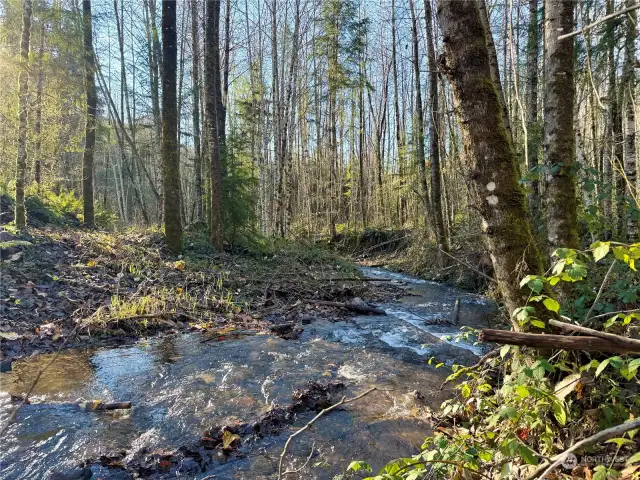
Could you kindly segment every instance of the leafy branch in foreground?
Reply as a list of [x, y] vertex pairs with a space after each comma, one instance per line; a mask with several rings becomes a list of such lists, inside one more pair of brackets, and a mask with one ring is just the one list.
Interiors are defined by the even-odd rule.
[[[443, 403], [435, 435], [426, 439], [421, 452], [412, 457], [394, 460], [368, 479], [383, 480], [474, 478], [510, 479], [521, 478], [588, 478], [594, 480], [636, 477], [640, 471], [637, 431], [640, 414], [640, 358], [624, 355], [559, 351], [536, 355], [512, 345], [504, 345], [495, 353], [472, 367], [455, 366], [447, 381], [457, 381], [457, 396]], [[521, 283], [532, 291], [529, 302], [542, 302], [551, 317], [562, 314], [564, 322], [593, 325], [599, 319], [601, 329], [628, 338], [640, 319], [636, 295], [638, 284], [635, 261], [640, 258], [640, 244], [625, 244], [610, 242], [595, 242], [587, 252], [560, 248], [555, 254], [557, 261], [547, 276], [527, 276]], [[527, 305], [513, 313], [521, 325], [529, 324], [547, 331], [559, 322], [537, 317], [539, 311]], [[547, 294], [562, 281], [574, 287], [564, 306]], [[357, 461], [350, 464], [341, 479], [373, 471], [369, 463]], [[569, 454], [589, 454], [588, 460], [562, 464]], [[608, 461], [593, 462], [594, 457]]]

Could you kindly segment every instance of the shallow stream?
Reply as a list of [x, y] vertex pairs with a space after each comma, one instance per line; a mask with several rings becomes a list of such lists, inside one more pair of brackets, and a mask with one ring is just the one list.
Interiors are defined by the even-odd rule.
[[[440, 321], [450, 319], [456, 299], [460, 299], [459, 325], [486, 326], [496, 307], [489, 300], [447, 286], [380, 269], [362, 267], [365, 276], [389, 279], [405, 286], [407, 296], [394, 303], [380, 305], [388, 313], [383, 316], [358, 316], [345, 321], [317, 320], [308, 325], [298, 340], [286, 340], [264, 334], [203, 343], [200, 334], [170, 335], [120, 348], [64, 351], [37, 384], [30, 404], [23, 407], [0, 448], [0, 479], [45, 479], [74, 470], [83, 460], [122, 451], [135, 452], [143, 448], [170, 450], [198, 440], [205, 429], [235, 420], [251, 421], [275, 404], [291, 404], [291, 392], [311, 380], [342, 381], [348, 386], [344, 394], [351, 397], [373, 386], [381, 388], [355, 403], [324, 416], [313, 429], [295, 439], [285, 466], [293, 470], [303, 465], [314, 449], [307, 466], [287, 479], [330, 479], [354, 460], [366, 460], [378, 468], [389, 460], [417, 452], [430, 427], [418, 417], [421, 402], [436, 407], [447, 395], [438, 389], [448, 372], [427, 364], [431, 356], [444, 363], [472, 364], [482, 352], [482, 348], [450, 339], [460, 328]], [[311, 419], [315, 412], [303, 413], [278, 435], [268, 436], [243, 447], [242, 455], [220, 456], [206, 472], [181, 474], [180, 478], [251, 479], [276, 479], [278, 458], [288, 436]], [[13, 407], [7, 393], [24, 393], [49, 357], [41, 355], [14, 362], [13, 371], [0, 375], [0, 423], [4, 423]], [[80, 400], [133, 401], [130, 411], [86, 412], [69, 403]], [[131, 478], [124, 471], [93, 466], [94, 478]], [[416, 400], [418, 390], [425, 400]]]

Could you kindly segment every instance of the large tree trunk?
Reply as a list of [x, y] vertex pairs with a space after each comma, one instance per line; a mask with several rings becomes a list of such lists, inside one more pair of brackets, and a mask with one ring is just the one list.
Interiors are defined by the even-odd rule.
[[194, 159], [195, 181], [196, 213], [196, 217], [197, 221], [203, 221], [203, 193], [202, 170], [202, 162], [200, 140], [201, 142], [200, 131], [200, 51], [198, 29], [198, 15], [197, 0], [191, 0], [191, 24], [192, 46], [192, 88], [193, 92], [192, 107], [192, 115], [194, 139]]
[[575, 179], [574, 95], [574, 39], [557, 40], [559, 35], [572, 31], [573, 25], [574, 0], [547, 0], [545, 4], [545, 75], [546, 79], [544, 117], [544, 149], [547, 177], [547, 231], [550, 254], [560, 247], [579, 248], [577, 219], [577, 203]]
[[96, 121], [97, 95], [95, 83], [95, 67], [93, 46], [92, 39], [92, 25], [91, 0], [83, 0], [83, 28], [86, 98], [87, 102], [86, 109], [85, 145], [82, 168], [83, 176], [83, 209], [84, 223], [88, 225], [94, 225], [93, 165], [96, 135]]
[[222, 174], [220, 141], [218, 117], [218, 101], [221, 97], [221, 83], [219, 39], [220, 0], [207, 0], [206, 9], [205, 42], [206, 55], [205, 60], [205, 76], [206, 86], [205, 93], [206, 99], [205, 110], [208, 133], [208, 152], [210, 156], [211, 209], [211, 240], [214, 247], [219, 251], [223, 251], [224, 233], [224, 228], [222, 196]]
[[34, 161], [34, 179], [37, 185], [38, 193], [41, 193], [42, 175], [42, 159], [41, 155], [42, 137], [41, 133], [42, 119], [42, 97], [44, 85], [44, 76], [43, 61], [44, 51], [45, 29], [46, 22], [44, 20], [41, 22], [40, 37], [40, 44], [38, 56], [38, 75], [37, 82], [36, 105], [36, 116], [34, 128], [36, 140], [35, 144]]
[[[499, 64], [495, 44], [490, 26], [489, 16], [485, 0], [477, 0], [480, 13], [480, 20], [484, 28], [485, 36], [489, 58], [489, 64], [491, 76], [495, 84], [501, 107], [501, 116], [510, 141], [513, 141], [510, 119], [500, 76]], [[503, 57], [506, 65], [507, 56], [506, 55], [506, 42]], [[505, 12], [508, 10], [505, 7]]]
[[15, 209], [15, 223], [17, 228], [22, 229], [26, 227], [26, 213], [24, 203], [24, 187], [26, 172], [27, 148], [26, 149], [27, 137], [27, 121], [29, 93], [28, 90], [28, 60], [29, 56], [32, 4], [31, 0], [24, 0], [23, 7], [23, 18], [21, 42], [21, 60], [19, 76], [19, 113], [18, 136], [18, 152], [16, 168]]
[[[392, 66], [394, 97], [394, 108], [395, 128], [397, 155], [398, 167], [400, 179], [399, 200], [399, 210], [400, 224], [404, 225], [406, 218], [406, 201], [403, 190], [404, 184], [404, 152], [405, 148], [404, 143], [404, 136], [400, 118], [399, 91], [396, 43], [396, 35], [395, 0], [392, 0], [391, 6], [392, 36]], [[381, 206], [384, 207], [383, 203]]]
[[[438, 85], [438, 72], [434, 47], [435, 39], [433, 27], [431, 0], [424, 0], [426, 29], [426, 36], [429, 76], [429, 103], [430, 107], [429, 124], [431, 188], [431, 200], [437, 244], [440, 249], [448, 252], [448, 244], [444, 222], [442, 203], [441, 174], [440, 161], [440, 142], [439, 127], [441, 123], [440, 119], [442, 114], [439, 110]], [[442, 254], [438, 253], [441, 265], [443, 262]]]
[[[627, 189], [631, 190], [627, 195], [627, 210], [626, 214], [627, 224], [627, 241], [632, 242], [637, 241], [638, 229], [638, 221], [634, 217], [633, 197], [637, 197], [636, 134], [635, 103], [636, 91], [635, 66], [636, 62], [635, 53], [635, 44], [637, 19], [636, 10], [632, 10], [626, 14], [625, 53], [623, 72], [623, 98], [626, 103], [626, 128], [624, 146], [624, 171], [627, 183]], [[635, 0], [626, 0], [626, 7], [635, 6]], [[636, 210], [640, 206], [635, 205]]]
[[182, 227], [180, 211], [180, 174], [177, 139], [178, 125], [177, 95], [176, 88], [177, 60], [176, 5], [174, 0], [162, 0], [162, 7], [162, 154], [164, 198], [164, 220], [166, 241], [169, 248], [175, 252], [180, 252], [182, 248]]
[[430, 201], [426, 175], [424, 139], [424, 118], [421, 91], [418, 30], [417, 20], [415, 12], [414, 0], [409, 0], [410, 11], [412, 26], [412, 45], [415, 91], [415, 113], [414, 118], [415, 124], [414, 129], [416, 162], [418, 169], [418, 181], [420, 189], [419, 191], [423, 207], [425, 226], [429, 226], [430, 222]]
[[[492, 260], [498, 285], [510, 313], [527, 303], [528, 292], [519, 288], [519, 280], [525, 274], [542, 274], [540, 258], [531, 232], [529, 212], [526, 206], [525, 196], [518, 182], [517, 164], [516, 157], [502, 118], [502, 106], [490, 71], [489, 58], [485, 36], [488, 32], [484, 30], [477, 2], [438, 0], [438, 15], [443, 28], [446, 62], [442, 67], [448, 74], [460, 112], [466, 166], [471, 204], [477, 208], [482, 218], [483, 228]], [[513, 320], [513, 329], [520, 330], [519, 323]]]

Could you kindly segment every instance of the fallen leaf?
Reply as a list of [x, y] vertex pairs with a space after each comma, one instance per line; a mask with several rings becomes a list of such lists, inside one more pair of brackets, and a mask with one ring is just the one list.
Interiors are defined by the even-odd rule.
[[232, 448], [233, 448], [233, 444], [240, 441], [240, 436], [236, 434], [234, 434], [226, 430], [223, 433], [223, 438], [222, 445], [223, 449], [228, 450]]
[[87, 264], [88, 267], [95, 267], [97, 264], [95, 260], [91, 259]]
[[23, 254], [23, 252], [18, 252], [16, 253], [10, 257], [9, 262], [15, 262], [20, 260]]

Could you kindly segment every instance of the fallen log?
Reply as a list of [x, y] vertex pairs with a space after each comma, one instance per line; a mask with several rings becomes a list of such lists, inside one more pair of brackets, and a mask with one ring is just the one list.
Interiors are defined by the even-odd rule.
[[615, 334], [599, 331], [579, 325], [573, 324], [551, 319], [548, 324], [564, 330], [582, 333], [590, 336], [599, 337], [617, 343], [622, 343], [631, 345], [636, 348], [640, 348], [640, 340], [630, 338]]
[[570, 336], [546, 334], [541, 334], [525, 333], [491, 329], [484, 329], [480, 331], [479, 341], [485, 343], [507, 344], [511, 345], [526, 346], [539, 349], [551, 349], [572, 350], [593, 351], [607, 353], [632, 354], [630, 353], [640, 354], [640, 347], [628, 343], [616, 342], [603, 338], [591, 336]]
[[303, 300], [304, 303], [333, 307], [342, 308], [358, 313], [367, 314], [376, 314], [383, 315], [387, 312], [379, 308], [371, 306], [359, 298], [356, 298], [348, 302], [341, 302], [318, 300]]

